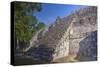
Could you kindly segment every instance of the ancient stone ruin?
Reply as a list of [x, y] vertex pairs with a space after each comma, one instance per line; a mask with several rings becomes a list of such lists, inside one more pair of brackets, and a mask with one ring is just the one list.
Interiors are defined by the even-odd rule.
[[76, 12], [72, 13], [72, 14], [61, 19], [61, 21], [57, 22], [56, 22], [53, 24], [49, 26], [44, 28], [37, 32], [35, 36], [33, 36], [33, 37], [30, 41], [30, 46], [24, 50], [29, 54], [27, 55], [31, 55], [34, 59], [35, 56], [35, 58], [39, 58], [39, 60], [41, 60], [45, 62], [45, 61], [52, 62], [58, 62], [55, 60], [57, 60], [64, 57], [68, 58], [67, 62], [68, 61], [83, 61], [96, 60], [97, 58], [97, 7], [93, 6], [89, 7], [87, 7], [83, 8]]

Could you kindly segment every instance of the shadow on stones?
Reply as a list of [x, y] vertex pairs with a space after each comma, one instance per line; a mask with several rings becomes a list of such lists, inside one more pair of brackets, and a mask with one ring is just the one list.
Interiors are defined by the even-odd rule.
[[97, 59], [97, 31], [94, 31], [92, 32], [85, 38], [81, 41], [80, 40], [79, 47], [79, 51], [76, 58], [77, 59], [80, 61], [96, 61]]
[[33, 47], [30, 49], [28, 49], [30, 50], [25, 53], [24, 54], [24, 55], [19, 58], [17, 56], [16, 62], [15, 60], [17, 66], [18, 65], [24, 65], [37, 64], [46, 64], [50, 63], [53, 59], [52, 53], [53, 54], [54, 53], [54, 49], [45, 45], [42, 44], [37, 47]]
[[31, 49], [27, 52], [32, 55], [32, 57], [41, 63], [47, 63], [51, 62], [53, 58], [52, 55], [54, 53], [54, 49], [49, 47], [45, 45], [40, 45], [37, 47], [32, 49], [31, 51]]

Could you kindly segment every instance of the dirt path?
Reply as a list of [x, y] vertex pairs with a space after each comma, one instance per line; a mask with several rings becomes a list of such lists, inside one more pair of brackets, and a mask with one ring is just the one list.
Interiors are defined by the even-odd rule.
[[77, 62], [79, 60], [73, 59], [75, 56], [65, 56], [67, 57], [60, 58], [53, 61], [53, 63], [60, 63], [73, 62]]

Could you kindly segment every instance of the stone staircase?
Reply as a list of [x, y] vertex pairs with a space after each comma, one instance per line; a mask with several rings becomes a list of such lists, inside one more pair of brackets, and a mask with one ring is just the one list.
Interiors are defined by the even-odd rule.
[[[94, 45], [96, 46], [97, 45], [96, 43], [92, 45], [91, 46], [90, 43], [92, 44], [93, 40], [91, 39], [97, 37], [97, 35], [96, 35], [93, 37], [91, 36], [91, 37], [90, 41], [83, 42], [85, 43], [81, 45], [85, 45], [85, 47], [81, 47], [80, 45], [80, 41], [81, 42], [86, 38], [88, 39], [86, 40], [90, 40], [86, 37], [89, 37], [90, 34], [92, 34], [93, 31], [97, 31], [97, 7], [93, 6], [92, 6], [90, 7], [89, 7], [81, 9], [78, 11], [66, 17], [62, 18], [63, 19], [59, 22], [55, 22], [52, 26], [51, 24], [50, 26], [46, 28], [41, 30], [41, 31], [36, 34], [36, 37], [33, 37], [32, 42], [31, 40], [32, 44], [29, 46], [33, 48], [27, 48], [27, 52], [31, 54], [34, 54], [34, 58], [35, 56], [35, 55], [38, 57], [36, 58], [42, 57], [42, 61], [43, 60], [47, 59], [46, 56], [49, 55], [51, 56], [48, 56], [48, 59], [51, 58], [49, 61], [56, 60], [60, 58], [62, 58], [66, 56], [66, 58], [67, 60], [70, 55], [71, 59], [72, 60], [68, 60], [70, 61], [75, 60], [76, 57], [83, 55], [82, 53], [85, 53], [86, 58], [88, 58], [86, 57], [90, 55], [86, 55], [90, 53], [88, 52], [87, 54], [85, 50], [89, 50], [90, 49], [92, 53], [94, 51], [95, 53], [97, 52], [96, 49], [98, 47], [94, 47], [93, 49], [88, 48]], [[37, 45], [35, 52], [33, 51], [34, 47], [32, 46]], [[94, 58], [92, 57], [89, 59], [85, 59], [85, 61], [91, 60]], [[39, 57], [36, 55], [38, 54], [40, 54]], [[44, 48], [40, 48], [41, 45]], [[36, 39], [37, 43], [34, 42]], [[86, 47], [89, 45], [89, 46], [87, 49]], [[94, 59], [95, 61], [97, 57], [94, 57], [96, 58]], [[95, 54], [95, 56], [98, 56], [96, 54]], [[46, 49], [47, 47], [48, 49], [48, 50]], [[80, 60], [82, 59], [77, 59]], [[44, 46], [45, 44], [45, 48]], [[94, 54], [90, 54], [92, 55]], [[50, 49], [52, 50], [49, 50]], [[81, 50], [82, 49], [84, 50]], [[45, 51], [46, 50], [48, 51]], [[35, 53], [36, 51], [36, 54]]]

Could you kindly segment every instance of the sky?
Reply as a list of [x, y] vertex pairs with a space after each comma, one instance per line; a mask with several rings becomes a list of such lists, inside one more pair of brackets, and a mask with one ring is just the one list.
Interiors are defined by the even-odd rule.
[[77, 5], [72, 5], [58, 4], [54, 4], [44, 3], [42, 4], [42, 8], [41, 12], [35, 12], [34, 14], [37, 18], [39, 21], [43, 22], [47, 25], [54, 23], [58, 15], [59, 16], [62, 18], [69, 15], [76, 10], [80, 10], [79, 9], [87, 6]]

